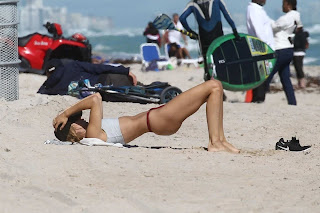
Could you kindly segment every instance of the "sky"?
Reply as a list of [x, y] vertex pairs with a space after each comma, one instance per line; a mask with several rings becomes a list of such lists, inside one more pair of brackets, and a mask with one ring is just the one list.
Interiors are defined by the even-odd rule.
[[[153, 20], [158, 14], [163, 13], [170, 15], [176, 12], [178, 13], [182, 13], [188, 1], [186, 0], [89, 0], [44, 0], [44, 5], [54, 7], [67, 7], [69, 12], [78, 12], [85, 15], [98, 16], [104, 16], [112, 18], [115, 26], [121, 28], [127, 28], [144, 27], [147, 23], [149, 21]], [[242, 25], [246, 23], [238, 23], [243, 22], [249, 0], [224, 0], [230, 12], [234, 18], [235, 24]], [[265, 8], [271, 18], [276, 18], [281, 15], [282, 1], [280, 0], [268, 0]], [[300, 0], [304, 4], [300, 6], [298, 2], [298, 9], [305, 10], [310, 10], [312, 2], [317, 2], [313, 0]], [[319, 7], [320, 10], [320, 3], [316, 3]]]

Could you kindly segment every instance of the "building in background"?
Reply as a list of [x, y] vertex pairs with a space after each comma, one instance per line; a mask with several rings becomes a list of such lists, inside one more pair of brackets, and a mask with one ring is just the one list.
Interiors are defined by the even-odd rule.
[[29, 33], [38, 32], [44, 31], [43, 25], [47, 22], [55, 22], [60, 24], [65, 32], [79, 30], [88, 31], [107, 31], [113, 26], [111, 18], [105, 17], [97, 17], [85, 16], [79, 13], [69, 13], [66, 7], [59, 8], [47, 7], [43, 5], [43, 0], [26, 0], [21, 6], [19, 11], [20, 23], [19, 28], [20, 34], [24, 35]]
[[32, 5], [39, 8], [42, 7], [43, 7], [43, 0], [26, 0], [26, 4], [28, 5]]

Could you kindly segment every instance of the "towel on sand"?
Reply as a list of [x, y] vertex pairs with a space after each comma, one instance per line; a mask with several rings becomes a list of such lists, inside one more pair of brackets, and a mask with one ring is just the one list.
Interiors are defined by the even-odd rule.
[[50, 140], [45, 141], [44, 144], [62, 145], [74, 145], [79, 144], [89, 146], [111, 146], [115, 147], [124, 148], [124, 146], [120, 143], [109, 143], [99, 139], [95, 138], [83, 138], [79, 143], [75, 143], [67, 141], [66, 142], [60, 141], [56, 139]]

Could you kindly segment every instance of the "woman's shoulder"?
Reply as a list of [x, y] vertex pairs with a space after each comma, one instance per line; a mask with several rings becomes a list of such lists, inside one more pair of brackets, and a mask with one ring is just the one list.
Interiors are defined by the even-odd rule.
[[291, 22], [291, 20], [300, 20], [300, 13], [298, 11], [292, 10], [290, 11], [279, 18], [278, 21], [282, 22], [284, 21], [289, 22], [287, 21]]
[[295, 10], [292, 10], [286, 14], [292, 17], [297, 18], [297, 17], [300, 18], [300, 12], [299, 12]]
[[303, 27], [303, 22], [302, 24], [300, 13], [298, 11], [294, 10], [290, 11], [291, 13], [291, 20], [292, 18], [295, 22], [298, 28]]

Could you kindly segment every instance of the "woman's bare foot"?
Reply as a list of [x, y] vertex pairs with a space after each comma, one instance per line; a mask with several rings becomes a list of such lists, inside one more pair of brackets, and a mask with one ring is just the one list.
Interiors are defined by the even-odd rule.
[[208, 145], [208, 151], [211, 152], [225, 152], [234, 153], [238, 153], [241, 151], [237, 149], [227, 142], [228, 144], [232, 146], [232, 147], [229, 148], [229, 147], [224, 144], [224, 142], [220, 142], [220, 141], [212, 143], [211, 140]]
[[236, 154], [240, 153], [240, 150], [236, 148], [230, 143], [225, 140], [221, 143], [224, 145], [224, 146], [231, 150], [232, 153], [236, 153]]
[[298, 86], [302, 89], [306, 88], [306, 82], [305, 78], [301, 78], [303, 79], [298, 79]]
[[220, 141], [218, 142], [213, 143], [210, 141], [208, 145], [208, 151], [211, 152], [229, 152], [229, 149], [223, 145]]

